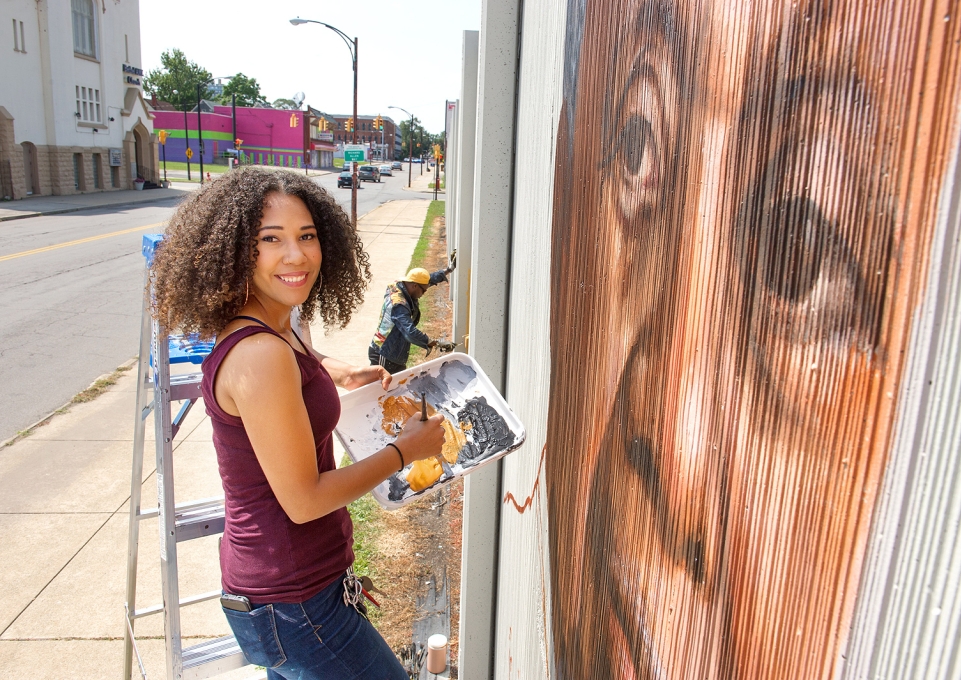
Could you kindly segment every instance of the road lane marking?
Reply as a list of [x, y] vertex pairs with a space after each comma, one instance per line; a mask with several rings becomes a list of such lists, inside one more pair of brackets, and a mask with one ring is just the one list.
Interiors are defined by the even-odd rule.
[[49, 251], [102, 239], [157, 227], [162, 226], [166, 223], [161, 222], [95, 236], [85, 238], [17, 253], [3, 256], [0, 256], [0, 262]]

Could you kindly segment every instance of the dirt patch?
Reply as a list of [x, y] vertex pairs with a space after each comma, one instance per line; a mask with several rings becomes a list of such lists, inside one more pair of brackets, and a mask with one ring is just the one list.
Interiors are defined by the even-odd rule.
[[[410, 645], [414, 621], [418, 618], [417, 599], [426, 595], [431, 581], [446, 569], [451, 615], [449, 639], [452, 677], [456, 677], [455, 665], [457, 660], [462, 536], [463, 480], [458, 480], [445, 488], [428, 494], [403, 508], [392, 512], [379, 510], [377, 521], [383, 524], [376, 540], [378, 587], [385, 592], [376, 625], [394, 652]], [[441, 284], [428, 292], [420, 301], [422, 316], [420, 327], [431, 338], [451, 338], [453, 310], [448, 284]], [[428, 245], [423, 261], [411, 263], [434, 272], [447, 266], [446, 220], [442, 216], [434, 219], [430, 229]], [[411, 364], [418, 364], [439, 356], [435, 350], [428, 356], [424, 350], [414, 347], [411, 353]]]

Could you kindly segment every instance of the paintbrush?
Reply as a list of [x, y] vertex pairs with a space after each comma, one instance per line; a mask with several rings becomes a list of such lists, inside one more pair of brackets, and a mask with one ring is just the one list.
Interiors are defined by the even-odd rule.
[[[441, 466], [444, 473], [450, 477], [453, 477], [453, 472], [443, 455], [434, 456]], [[426, 393], [421, 393], [421, 421], [426, 421], [428, 418], [426, 400]]]

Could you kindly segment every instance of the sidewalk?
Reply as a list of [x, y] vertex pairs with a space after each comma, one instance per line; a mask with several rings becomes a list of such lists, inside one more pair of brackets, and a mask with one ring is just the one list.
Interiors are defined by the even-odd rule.
[[[26, 438], [0, 451], [0, 617], [0, 677], [29, 677], [33, 680], [73, 678], [119, 678], [122, 670], [127, 539], [136, 368], [105, 393], [91, 402], [74, 405]], [[384, 288], [406, 271], [430, 203], [426, 197], [384, 204], [360, 219], [358, 229], [369, 254], [374, 277], [364, 302], [347, 328], [324, 335], [322, 325], [312, 326], [312, 339], [318, 350], [354, 363], [367, 364], [366, 349], [378, 321]], [[195, 405], [175, 442], [176, 501], [223, 496], [203, 404]], [[181, 598], [219, 589], [218, 536], [178, 544]], [[159, 542], [157, 520], [141, 521], [137, 608], [160, 604]], [[183, 608], [181, 620], [186, 645], [227, 634], [229, 629], [216, 600]], [[149, 678], [165, 678], [162, 618], [158, 614], [136, 621], [138, 644]], [[153, 422], [148, 418], [141, 507], [156, 507], [157, 483], [154, 471]], [[264, 673], [248, 667], [221, 677], [234, 678], [264, 678]], [[344, 453], [337, 442], [335, 456]]]
[[[434, 181], [434, 172], [432, 168], [429, 172], [426, 164], [423, 164], [423, 174], [420, 174], [419, 165], [413, 164], [411, 183], [409, 189], [406, 185], [408, 176], [408, 172], [406, 168], [402, 171], [395, 171], [395, 176], [402, 176], [405, 182], [404, 189], [413, 192], [428, 194], [433, 198], [433, 189], [428, 185]], [[443, 188], [438, 191], [439, 200], [446, 193]], [[445, 177], [442, 171], [440, 174], [441, 181]]]
[[153, 203], [178, 198], [199, 188], [200, 184], [172, 182], [170, 188], [164, 189], [110, 191], [64, 196], [49, 196], [29, 197], [21, 200], [0, 202], [0, 222], [24, 218], [73, 212], [101, 207], [118, 207]]

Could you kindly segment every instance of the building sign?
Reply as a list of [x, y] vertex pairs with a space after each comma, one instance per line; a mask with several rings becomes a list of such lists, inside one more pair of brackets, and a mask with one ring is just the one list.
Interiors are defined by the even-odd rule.
[[124, 75], [124, 82], [133, 85], [140, 86], [143, 75], [143, 70], [139, 68], [123, 63], [122, 68]]
[[122, 165], [122, 150], [119, 148], [109, 148], [109, 165], [112, 167], [118, 167]]
[[316, 135], [315, 139], [322, 141], [326, 141], [331, 142], [334, 140], [334, 136], [332, 132], [321, 132]]

